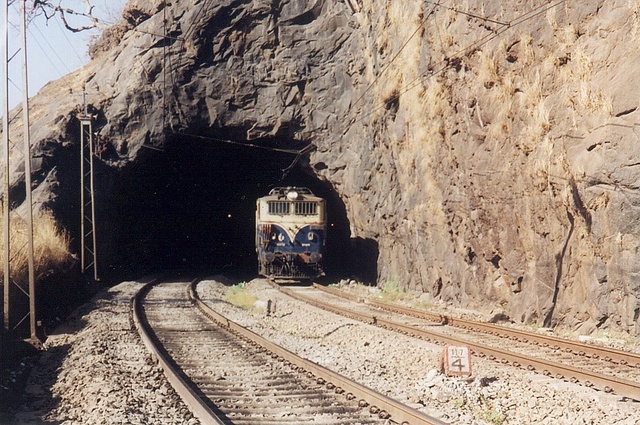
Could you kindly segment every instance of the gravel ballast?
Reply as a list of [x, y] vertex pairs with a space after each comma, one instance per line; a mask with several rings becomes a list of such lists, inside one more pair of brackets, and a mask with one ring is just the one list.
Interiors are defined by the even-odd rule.
[[[259, 278], [245, 284], [245, 290], [258, 297], [257, 307], [247, 310], [221, 301], [229, 288], [215, 279], [208, 279], [197, 285], [201, 297], [217, 311], [288, 349], [447, 422], [462, 424], [636, 424], [640, 413], [640, 403], [625, 401], [619, 396], [607, 394], [482, 359], [473, 358], [473, 374], [471, 378], [449, 378], [440, 373], [441, 346], [348, 319], [305, 305], [282, 294]], [[77, 312], [46, 341], [48, 348], [32, 371], [15, 424], [197, 424], [196, 420], [170, 387], [157, 363], [147, 352], [130, 322], [130, 299], [142, 283], [125, 282], [100, 294]], [[264, 308], [268, 299], [273, 307], [268, 315]]]
[[259, 297], [258, 305], [266, 305], [268, 299], [275, 307], [269, 315], [260, 309], [244, 310], [221, 301], [227, 288], [211, 279], [203, 282], [198, 286], [202, 296], [211, 306], [231, 319], [272, 340], [288, 349], [427, 413], [451, 423], [468, 424], [637, 424], [640, 416], [640, 403], [625, 401], [619, 396], [607, 394], [569, 383], [496, 363], [487, 359], [473, 358], [473, 374], [471, 378], [449, 378], [440, 373], [441, 346], [338, 316], [293, 300], [271, 287], [262, 278], [246, 283], [246, 290]]
[[131, 298], [142, 284], [135, 282], [125, 282], [100, 294], [71, 317], [66, 324], [58, 328], [46, 341], [47, 349], [31, 372], [23, 398], [23, 403], [16, 415], [16, 425], [51, 423], [68, 425], [77, 424], [185, 424], [194, 425], [199, 423], [169, 385], [156, 361], [147, 351], [130, 321], [130, 306]]

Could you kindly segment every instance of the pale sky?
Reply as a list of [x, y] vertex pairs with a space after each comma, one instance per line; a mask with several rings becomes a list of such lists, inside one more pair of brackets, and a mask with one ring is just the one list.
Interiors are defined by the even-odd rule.
[[[59, 78], [79, 68], [88, 62], [87, 46], [91, 38], [99, 35], [100, 31], [96, 30], [74, 33], [66, 29], [58, 16], [47, 21], [44, 16], [39, 16], [29, 24], [27, 30], [27, 38], [29, 97], [33, 96], [48, 82]], [[21, 43], [20, 34], [20, 5], [23, 0], [17, 0], [9, 9], [9, 56], [18, 53], [9, 63], [9, 103], [11, 109], [22, 101], [22, 55], [19, 51]], [[123, 6], [128, 0], [90, 0], [95, 7], [93, 12], [105, 26], [113, 24], [120, 18]], [[86, 5], [83, 0], [61, 0], [61, 6], [66, 8], [86, 12]], [[33, 2], [27, 1], [28, 6]]]

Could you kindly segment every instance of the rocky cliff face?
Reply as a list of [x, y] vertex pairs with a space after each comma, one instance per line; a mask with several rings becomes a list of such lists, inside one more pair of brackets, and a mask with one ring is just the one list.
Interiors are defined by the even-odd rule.
[[[640, 311], [635, 280], [638, 272], [638, 102], [631, 88], [640, 78], [639, 57], [637, 51], [639, 23], [638, 3], [593, 1], [586, 4], [521, 2], [500, 6], [487, 2], [466, 10], [474, 16], [415, 3], [416, 10], [391, 4], [383, 13], [365, 10], [366, 19], [375, 27], [384, 26], [383, 22], [402, 22], [397, 31], [371, 33], [368, 39], [366, 81], [376, 81], [366, 101], [359, 105], [365, 143], [353, 147], [356, 155], [371, 161], [362, 168], [376, 170], [362, 182], [353, 167], [343, 190], [353, 195], [352, 202], [363, 207], [356, 225], [360, 231], [375, 229], [385, 261], [381, 261], [381, 279], [401, 279], [407, 286], [467, 305], [480, 305], [490, 300], [518, 320], [548, 324], [560, 322], [586, 330], [610, 322], [635, 331]], [[391, 62], [394, 56], [423, 21], [423, 31]], [[365, 105], [388, 100], [385, 108], [376, 111]], [[387, 69], [383, 75], [376, 68], [376, 60]], [[388, 202], [378, 202], [382, 193]]]
[[640, 211], [639, 89], [640, 75], [640, 2], [634, 0], [573, 2], [451, 3], [450, 7], [424, 1], [344, 0], [227, 0], [204, 2], [130, 2], [123, 22], [92, 50], [96, 58], [83, 69], [44, 88], [33, 100], [33, 137], [41, 164], [38, 173], [44, 203], [61, 210], [65, 194], [56, 185], [66, 178], [60, 164], [72, 161], [79, 99], [60, 93], [78, 93], [86, 85], [107, 172], [112, 177], [179, 134], [228, 139], [296, 150], [312, 144], [316, 149], [304, 151], [309, 170], [332, 187], [345, 205], [351, 238], [370, 241], [377, 247], [377, 282], [397, 284], [458, 305], [503, 311], [515, 320], [546, 325], [562, 325], [585, 332], [608, 326], [639, 333]]

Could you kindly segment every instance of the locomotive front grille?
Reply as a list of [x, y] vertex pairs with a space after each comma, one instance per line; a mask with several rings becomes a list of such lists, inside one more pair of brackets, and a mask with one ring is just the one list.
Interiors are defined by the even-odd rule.
[[290, 202], [280, 201], [269, 201], [268, 204], [268, 210], [269, 214], [276, 215], [290, 215]]
[[293, 214], [299, 216], [309, 216], [318, 214], [318, 203], [310, 201], [297, 201], [293, 202], [283, 201], [268, 201], [268, 213], [272, 215], [290, 215], [292, 210], [291, 206], [293, 203]]
[[317, 203], [315, 202], [303, 201], [299, 201], [294, 203], [295, 207], [295, 215], [317, 215]]

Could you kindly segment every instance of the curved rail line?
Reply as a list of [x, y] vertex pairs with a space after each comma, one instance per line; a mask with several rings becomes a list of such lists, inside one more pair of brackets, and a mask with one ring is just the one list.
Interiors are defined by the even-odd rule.
[[604, 347], [595, 346], [548, 335], [533, 333], [492, 324], [457, 318], [431, 313], [424, 311], [389, 303], [366, 299], [347, 293], [336, 288], [327, 287], [314, 283], [313, 287], [340, 297], [367, 304], [388, 311], [442, 323], [447, 325], [498, 335], [510, 339], [553, 347], [558, 350], [575, 353], [581, 356], [597, 358], [603, 358], [607, 361], [636, 367], [640, 367], [640, 354]]
[[[343, 308], [331, 303], [322, 301], [305, 296], [288, 287], [284, 287], [270, 282], [281, 291], [294, 298], [332, 312], [361, 321], [427, 340], [437, 341], [448, 344], [468, 346], [473, 354], [532, 371], [604, 391], [611, 392], [636, 400], [640, 400], [640, 383], [570, 366], [477, 343], [464, 339], [454, 337], [381, 318], [373, 314], [361, 313]], [[459, 326], [467, 326], [473, 329], [480, 329], [482, 324], [408, 309], [413, 317], [424, 314], [423, 318], [442, 324], [451, 324], [455, 323]], [[550, 344], [554, 347], [568, 347], [570, 342], [566, 340], [558, 341], [552, 337], [541, 335], [540, 344]], [[607, 349], [603, 350], [577, 343], [581, 350], [588, 350], [594, 358], [606, 352], [606, 356], [612, 355], [616, 350]], [[358, 302], [365, 302], [362, 298], [351, 295], [345, 296], [337, 293], [338, 290], [314, 284], [315, 288]], [[537, 335], [516, 330], [511, 337], [525, 338], [532, 342]], [[628, 364], [625, 355], [635, 359], [634, 353], [617, 352], [617, 359], [622, 364]], [[381, 308], [386, 307], [390, 309], [389, 305], [367, 300], [366, 303]], [[507, 328], [491, 325], [487, 328], [493, 332], [497, 332]], [[407, 308], [399, 307], [398, 312], [404, 311], [406, 315]]]
[[204, 424], [209, 424], [224, 425], [225, 423], [219, 417], [215, 411], [200, 397], [189, 382], [177, 368], [169, 354], [162, 347], [152, 330], [143, 310], [143, 300], [146, 295], [154, 285], [160, 283], [161, 279], [157, 279], [143, 286], [132, 299], [132, 319], [138, 332], [146, 347], [158, 361], [164, 372], [169, 382], [194, 415]]
[[[192, 280], [189, 286], [189, 296], [194, 305], [206, 316], [223, 328], [243, 339], [249, 340], [271, 353], [271, 357], [276, 358], [285, 364], [339, 394], [346, 394], [347, 399], [353, 400], [358, 399], [361, 407], [368, 407], [370, 412], [383, 419], [387, 419], [393, 422], [408, 425], [443, 425], [447, 423], [427, 415], [306, 359], [302, 358], [243, 327], [216, 312], [198, 297], [196, 287], [200, 279]], [[229, 422], [222, 419], [197, 390], [193, 389], [189, 380], [179, 368], [167, 352], [161, 345], [150, 326], [144, 313], [143, 302], [144, 298], [153, 286], [160, 282], [154, 281], [142, 288], [132, 301], [133, 320], [145, 344], [158, 360], [176, 391], [202, 423], [211, 424], [223, 424]]]
[[228, 328], [249, 339], [290, 363], [320, 379], [332, 384], [339, 392], [346, 392], [360, 399], [360, 405], [369, 406], [374, 411], [378, 411], [381, 417], [389, 415], [394, 422], [408, 425], [419, 424], [429, 424], [442, 425], [446, 423], [436, 418], [426, 415], [412, 408], [330, 370], [316, 363], [298, 356], [282, 347], [275, 344], [234, 322], [217, 313], [202, 301], [197, 295], [195, 288], [196, 281], [193, 281], [190, 293], [196, 304], [204, 314], [216, 321], [223, 324]]

